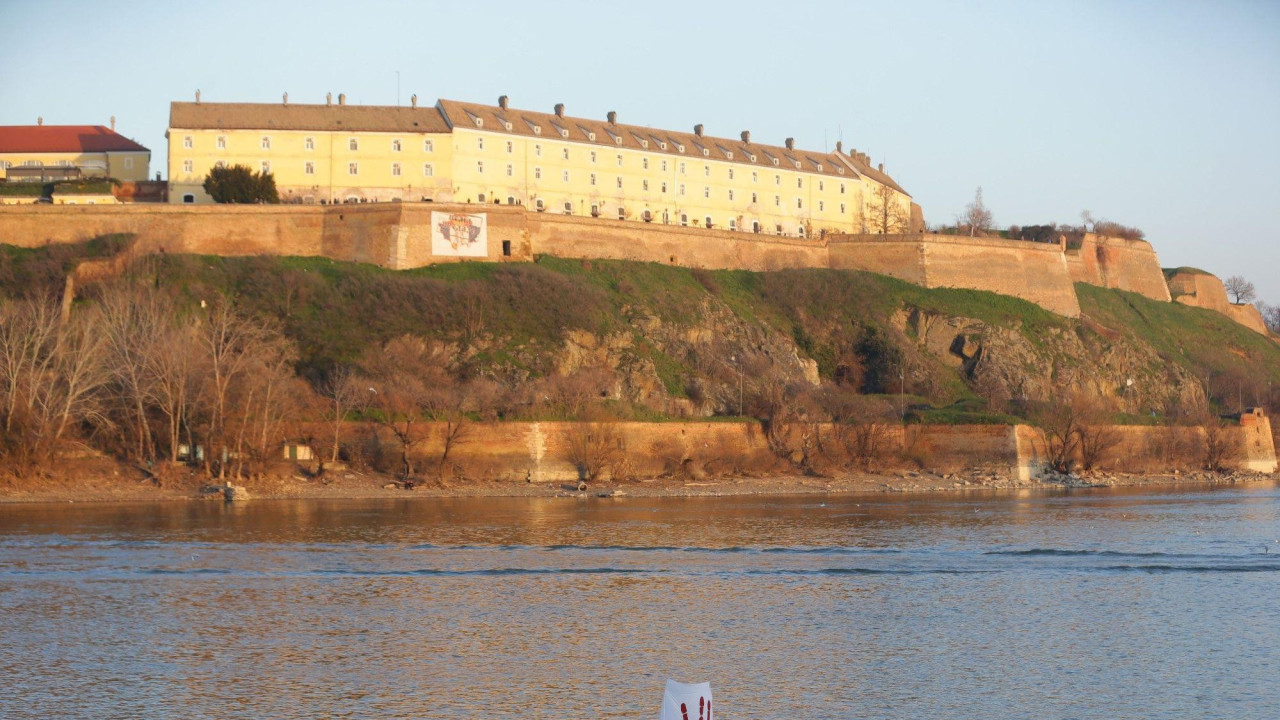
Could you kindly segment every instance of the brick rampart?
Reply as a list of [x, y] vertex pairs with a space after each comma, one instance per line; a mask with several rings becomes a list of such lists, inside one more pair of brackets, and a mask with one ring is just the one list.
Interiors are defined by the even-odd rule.
[[[1019, 297], [1071, 318], [1080, 315], [1073, 281], [1139, 292], [1158, 301], [1171, 299], [1154, 252], [1148, 243], [1086, 234], [1082, 248], [1064, 252], [1059, 245], [919, 233], [904, 235], [834, 235], [811, 239], [531, 212], [519, 206], [433, 203], [377, 203], [329, 206], [285, 205], [219, 206], [132, 204], [105, 206], [0, 206], [0, 242], [26, 247], [81, 241], [109, 233], [135, 233], [137, 252], [184, 252], [234, 256], [261, 254], [326, 257], [402, 269], [469, 260], [528, 261], [538, 254], [580, 258], [614, 258], [714, 269], [772, 270], [811, 267], [864, 270], [889, 275], [927, 287], [951, 287], [990, 291]], [[480, 258], [433, 254], [431, 239], [432, 212], [486, 214], [489, 244]], [[1263, 332], [1258, 314], [1232, 307], [1226, 313], [1235, 320]]]
[[1062, 315], [1078, 318], [1080, 312], [1079, 304], [1063, 254], [1057, 245], [991, 238], [974, 238], [932, 234], [911, 235], [837, 235], [828, 238], [831, 267], [865, 270], [889, 275], [930, 288], [948, 287], [990, 291], [1022, 298]]
[[1211, 273], [1184, 271], [1175, 272], [1168, 278], [1167, 283], [1174, 301], [1187, 305], [1211, 310], [1225, 315], [1234, 321], [1266, 336], [1269, 332], [1259, 310], [1251, 304], [1230, 304], [1223, 282]]
[[1171, 301], [1169, 289], [1166, 284], [1160, 264], [1152, 246], [1143, 240], [1131, 240], [1086, 233], [1082, 241], [1081, 247], [1067, 250], [1065, 254], [1072, 281], [1138, 293], [1154, 300], [1165, 302]]

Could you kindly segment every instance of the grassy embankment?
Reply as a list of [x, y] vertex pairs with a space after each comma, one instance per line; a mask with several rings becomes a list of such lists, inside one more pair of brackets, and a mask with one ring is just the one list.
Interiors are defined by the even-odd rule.
[[[854, 355], [870, 376], [888, 374], [888, 364], [908, 351], [913, 339], [894, 327], [893, 316], [904, 308], [981, 321], [991, 326], [1015, 329], [1037, 347], [1048, 333], [1096, 334], [1085, 324], [1057, 316], [1023, 300], [980, 291], [923, 288], [871, 273], [814, 269], [771, 272], [705, 271], [643, 263], [569, 260], [545, 257], [532, 264], [463, 263], [398, 272], [319, 258], [165, 256], [148, 259], [146, 272], [194, 303], [215, 293], [230, 296], [244, 312], [277, 318], [299, 349], [298, 373], [314, 379], [336, 363], [355, 363], [367, 348], [408, 333], [475, 346], [457, 370], [461, 377], [484, 375], [516, 381], [552, 373], [567, 330], [581, 330], [600, 336], [629, 332], [637, 355], [652, 362], [669, 395], [682, 396], [695, 371], [686, 356], [661, 349], [636, 326], [639, 319], [652, 317], [677, 325], [699, 322], [699, 309], [709, 302], [732, 313], [739, 321], [792, 339], [802, 355], [815, 360], [822, 379], [836, 378], [848, 356]], [[1077, 285], [1084, 314], [1108, 331], [1108, 338], [1092, 337], [1093, 341], [1140, 343], [1153, 347], [1164, 362], [1178, 365], [1222, 388], [1250, 377], [1280, 386], [1280, 346], [1214, 312], [1086, 285]], [[7, 247], [0, 254], [0, 294], [15, 295], [60, 285], [60, 277], [78, 258], [108, 256], [122, 241], [110, 236], [83, 245], [24, 250]], [[957, 371], [934, 361], [932, 392], [901, 397], [889, 377], [867, 387], [914, 406], [916, 418], [926, 422], [1009, 422], [1017, 419], [990, 412]]]

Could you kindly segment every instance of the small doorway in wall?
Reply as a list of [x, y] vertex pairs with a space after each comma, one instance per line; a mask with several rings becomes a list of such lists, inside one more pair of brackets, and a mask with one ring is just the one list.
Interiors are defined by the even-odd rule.
[[195, 204], [195, 198], [194, 194], [189, 193], [182, 195], [182, 204]]
[[511, 240], [502, 240], [502, 253], [504, 257], [510, 257], [512, 253], [511, 252]]

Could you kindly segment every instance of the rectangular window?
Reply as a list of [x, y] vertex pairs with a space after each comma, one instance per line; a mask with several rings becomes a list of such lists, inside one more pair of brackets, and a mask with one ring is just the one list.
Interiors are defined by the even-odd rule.
[[264, 150], [271, 150], [271, 141], [269, 136], [262, 136], [260, 146]]
[[666, 160], [662, 160], [661, 163], [661, 170], [662, 172], [666, 172], [668, 168]]
[[429, 163], [425, 163], [423, 166], [423, 177], [433, 177], [434, 173], [433, 165]]
[[801, 198], [797, 198], [797, 206], [798, 210], [803, 208], [803, 202]]
[[710, 172], [710, 168], [708, 165], [704, 165], [704, 176], [709, 177], [711, 173]]
[[183, 147], [189, 149], [193, 148], [193, 137], [189, 135], [183, 137]]
[[758, 179], [758, 174], [754, 171], [753, 170], [751, 177], [752, 183], [756, 183]]
[[798, 177], [797, 180], [797, 188], [803, 188], [803, 178]]
[[507, 141], [506, 144], [506, 151], [509, 155], [513, 153], [513, 142], [511, 141]]
[[731, 202], [734, 198], [734, 192], [731, 188], [728, 192], [728, 198]]
[[824, 181], [820, 180], [818, 185], [818, 189], [820, 192], [824, 191]]
[[534, 148], [536, 157], [541, 157], [541, 145], [539, 144], [535, 144]]
[[131, 169], [133, 166], [133, 157], [126, 157], [123, 164], [126, 169]]
[[775, 175], [775, 185], [780, 186], [781, 182], [781, 180], [780, 175]]
[[649, 183], [647, 179], [643, 179], [645, 180], [642, 180], [642, 190], [644, 191], [648, 191], [649, 189]]
[[217, 149], [226, 149], [226, 136], [217, 136], [216, 141], [216, 145]]
[[349, 138], [348, 146], [350, 151], [358, 151], [359, 144], [357, 138]]
[[684, 162], [679, 163], [679, 171], [681, 175], [687, 174], [686, 173], [686, 166]]
[[534, 175], [535, 179], [541, 179], [542, 175], [541, 168], [539, 167], [535, 167]]
[[193, 160], [183, 160], [183, 172], [188, 174], [193, 173]]
[[484, 150], [484, 137], [477, 137], [477, 150], [482, 151]]
[[819, 212], [823, 212], [825, 209], [825, 205], [824, 201], [820, 200], [819, 203], [818, 208]]
[[728, 179], [733, 181], [734, 177], [734, 171], [731, 167], [728, 171]]
[[264, 160], [260, 162], [261, 174], [269, 174], [271, 171], [271, 165], [270, 161]]
[[484, 166], [483, 161], [477, 161], [476, 168], [478, 174], [483, 174], [484, 170]]
[[563, 158], [566, 160], [570, 159], [569, 158], [569, 150], [568, 148], [564, 148], [562, 152], [563, 154]]
[[775, 206], [780, 207], [781, 203], [780, 202], [780, 196], [776, 195], [775, 196]]
[[595, 164], [597, 160], [596, 152], [594, 151], [590, 151], [589, 157], [591, 164]]
[[508, 163], [506, 166], [506, 177], [512, 177], [514, 172], [513, 165]]
[[684, 196], [686, 193], [686, 189], [684, 184], [683, 183], [679, 185], [678, 192], [679, 195]]
[[314, 150], [314, 137], [306, 137], [304, 140], [304, 146], [305, 150], [310, 151]]
[[433, 152], [434, 148], [433, 144], [433, 140], [425, 139], [423, 146], [424, 152], [429, 152], [427, 153]]
[[348, 165], [348, 171], [349, 175], [353, 176], [358, 175], [358, 163], [354, 162], [350, 162]]
[[304, 164], [304, 173], [307, 175], [315, 175], [315, 167], [313, 161], [306, 161]]
[[704, 198], [710, 198], [710, 190], [709, 186], [704, 186]]
[[592, 173], [589, 176], [589, 184], [593, 186], [597, 184], [596, 174]]
[[665, 181], [661, 183], [660, 189], [661, 193], [666, 193], [667, 191], [667, 184]]
[[754, 204], [757, 202], [757, 194], [753, 192], [751, 195], [751, 203]]
[[616, 182], [619, 189], [623, 188], [623, 180], [621, 176], [618, 176]]
[[564, 182], [569, 182], [570, 178], [570, 174], [568, 170], [564, 170], [562, 174], [563, 183]]
[[617, 166], [622, 168], [623, 164], [623, 157], [620, 153], [616, 157]]
[[391, 150], [394, 152], [402, 152], [402, 144], [400, 139], [393, 139], [391, 143]]
[[402, 173], [400, 163], [392, 163], [391, 168], [391, 174], [396, 177], [400, 177]]
[[841, 203], [840, 206], [840, 214], [843, 214], [842, 215], [846, 213], [846, 207], [845, 203]]
[[649, 159], [647, 158], [642, 158], [642, 169], [646, 169], [645, 170], [649, 169]]

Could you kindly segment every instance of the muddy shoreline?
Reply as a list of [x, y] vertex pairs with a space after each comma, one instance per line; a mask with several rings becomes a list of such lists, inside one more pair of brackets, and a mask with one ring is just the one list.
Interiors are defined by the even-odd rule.
[[[583, 490], [574, 482], [538, 482], [482, 480], [426, 481], [407, 491], [387, 475], [339, 468], [327, 472], [323, 478], [313, 478], [301, 473], [265, 477], [238, 482], [250, 499], [374, 499], [420, 497], [454, 498], [471, 497], [685, 497], [823, 494], [897, 494], [987, 491], [1019, 489], [1046, 490], [1097, 487], [1141, 487], [1169, 485], [1215, 486], [1278, 481], [1275, 475], [1243, 472], [1220, 473], [1192, 472], [1153, 475], [1115, 472], [1105, 472], [1073, 476], [1048, 476], [1025, 481], [985, 470], [970, 470], [953, 473], [922, 471], [851, 472], [821, 477], [776, 475], [693, 478], [665, 477], [639, 480], [588, 483]], [[25, 476], [0, 479], [0, 503], [178, 502], [220, 500], [223, 494], [214, 492], [213, 483], [196, 471], [156, 475], [128, 465], [99, 461], [36, 471]]]

